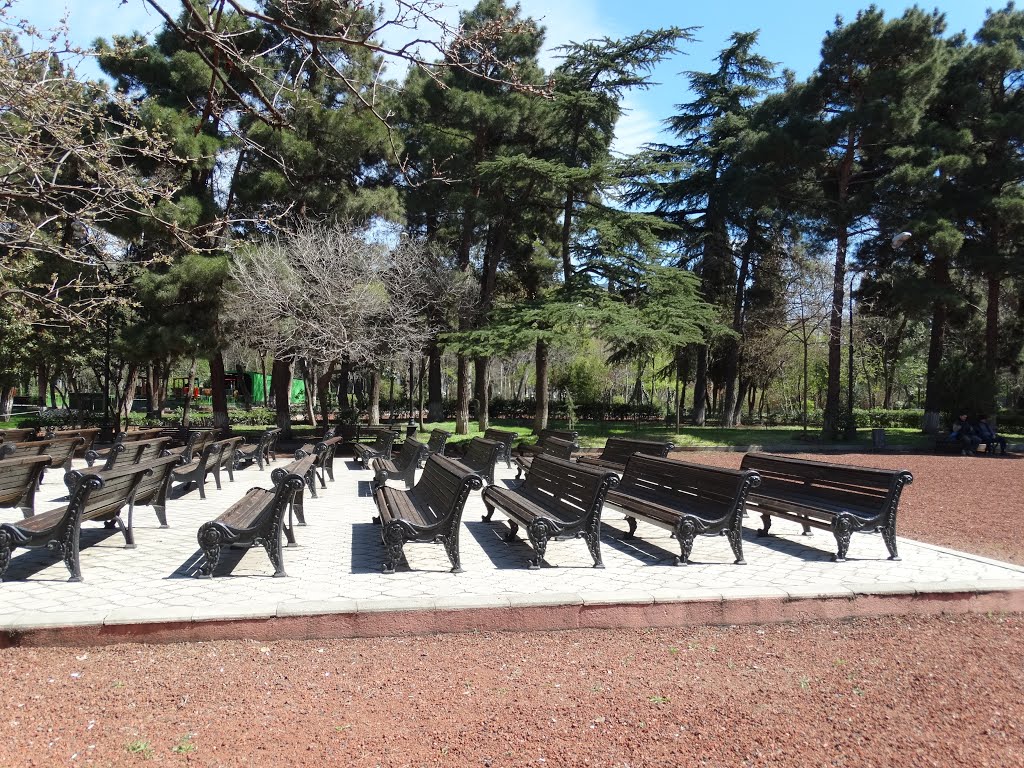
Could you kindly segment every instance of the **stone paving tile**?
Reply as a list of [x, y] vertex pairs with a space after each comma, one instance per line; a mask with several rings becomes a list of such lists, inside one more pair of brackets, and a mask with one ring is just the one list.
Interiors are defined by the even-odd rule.
[[[340, 461], [335, 470], [336, 480], [304, 503], [308, 526], [295, 526], [297, 546], [284, 548], [285, 578], [272, 578], [273, 570], [263, 548], [224, 551], [214, 579], [194, 578], [201, 556], [195, 535], [201, 524], [216, 517], [253, 486], [270, 486], [270, 472], [248, 467], [217, 491], [211, 482], [202, 501], [195, 490], [168, 501], [169, 528], [160, 529], [154, 514], [145, 507], [136, 510], [134, 525], [137, 548], [125, 550], [121, 534], [85, 524], [81, 560], [85, 583], [70, 584], [63, 563], [47, 550], [16, 550], [0, 592], [0, 628], [22, 626], [34, 615], [52, 624], [61, 618], [127, 621], [135, 611], [140, 620], [187, 615], [196, 618], [291, 615], [305, 606], [337, 612], [345, 607], [378, 610], [413, 606], [441, 608], [549, 604], [551, 600], [574, 604], [604, 604], [619, 595], [632, 601], [665, 602], [767, 595], [810, 596], [976, 589], [1024, 589], [1024, 568], [904, 539], [898, 541], [902, 561], [890, 562], [879, 534], [854, 534], [847, 563], [833, 563], [834, 539], [822, 530], [807, 538], [796, 524], [774, 521], [772, 538], [756, 537], [757, 518], [748, 519], [743, 542], [746, 565], [735, 565], [725, 536], [700, 537], [695, 544], [690, 566], [673, 566], [678, 544], [667, 531], [640, 522], [635, 539], [622, 540], [627, 527], [620, 513], [607, 512], [602, 539], [603, 569], [595, 569], [584, 542], [576, 539], [550, 542], [546, 566], [532, 572], [524, 566], [533, 553], [521, 530], [518, 541], [505, 542], [508, 526], [499, 511], [491, 523], [480, 520], [486, 510], [477, 492], [468, 500], [460, 533], [463, 574], [452, 574], [443, 547], [433, 544], [407, 544], [408, 566], [389, 576], [380, 572], [385, 553], [372, 520], [376, 509], [365, 488], [371, 474]], [[58, 472], [48, 472], [37, 499], [39, 511], [58, 507], [66, 492]], [[21, 519], [18, 510], [0, 510], [0, 521]], [[499, 466], [498, 482], [514, 478], [514, 471]]]

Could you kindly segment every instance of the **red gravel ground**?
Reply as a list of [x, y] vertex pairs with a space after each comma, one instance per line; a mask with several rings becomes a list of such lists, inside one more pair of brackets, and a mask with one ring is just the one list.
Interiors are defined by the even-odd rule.
[[[94, 648], [0, 649], [0, 766], [56, 765], [347, 766], [861, 766], [1024, 766], [1024, 615], [972, 615], [757, 626], [453, 635], [406, 638], [117, 646]], [[1022, 563], [1022, 481], [1019, 459], [865, 455], [832, 457], [833, 461], [913, 470], [916, 482], [904, 493], [899, 534]], [[740, 454], [706, 453], [680, 455], [681, 459], [737, 467]]]

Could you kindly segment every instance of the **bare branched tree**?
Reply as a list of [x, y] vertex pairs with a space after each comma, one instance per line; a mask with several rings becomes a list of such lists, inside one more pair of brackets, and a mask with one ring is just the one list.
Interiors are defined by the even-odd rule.
[[[11, 16], [9, 4], [0, 5], [0, 263], [0, 300], [20, 308], [22, 312], [42, 309], [65, 320], [85, 320], [106, 303], [117, 300], [113, 288], [122, 273], [116, 262], [124, 247], [111, 247], [106, 233], [124, 221], [144, 214], [158, 220], [157, 207], [173, 195], [176, 186], [170, 174], [144, 177], [136, 170], [140, 161], [159, 168], [172, 168], [175, 160], [167, 142], [142, 127], [132, 102], [98, 84], [80, 81], [60, 57], [74, 52], [60, 45], [58, 32], [43, 36], [25, 22]], [[32, 39], [33, 51], [23, 50], [17, 37]]]

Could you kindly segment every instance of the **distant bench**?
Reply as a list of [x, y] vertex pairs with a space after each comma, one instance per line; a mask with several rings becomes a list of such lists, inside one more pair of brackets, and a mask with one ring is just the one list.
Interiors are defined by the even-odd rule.
[[611, 469], [620, 473], [624, 471], [628, 460], [633, 454], [637, 453], [665, 458], [674, 446], [671, 442], [638, 440], [634, 439], [609, 437], [599, 456], [590, 456], [584, 455], [577, 458], [578, 463]]
[[511, 490], [490, 485], [484, 489], [482, 496], [488, 512], [484, 519], [489, 521], [496, 508], [501, 509], [509, 518], [510, 529], [505, 541], [514, 541], [520, 525], [524, 526], [537, 556], [528, 562], [531, 569], [540, 568], [550, 538], [569, 535], [585, 539], [596, 568], [603, 567], [600, 550], [600, 530], [601, 510], [607, 492], [619, 483], [617, 475], [609, 471], [584, 466], [574, 462], [541, 454], [534, 459], [525, 480], [520, 487]]
[[504, 449], [503, 444], [496, 441], [477, 437], [470, 440], [463, 456], [451, 459], [469, 471], [476, 472], [490, 485], [494, 485], [494, 473], [497, 460], [501, 456]]
[[373, 520], [381, 525], [381, 538], [387, 552], [388, 559], [383, 565], [383, 572], [391, 575], [404, 556], [403, 549], [406, 542], [441, 542], [452, 565], [451, 573], [462, 572], [459, 545], [459, 529], [466, 500], [471, 489], [479, 489], [483, 482], [478, 475], [446, 457], [435, 454], [428, 459], [418, 482], [409, 490], [402, 490], [384, 485], [374, 488], [374, 500], [380, 516]]
[[575, 442], [552, 436], [547, 436], [533, 448], [540, 446], [540, 451], [531, 454], [517, 456], [514, 460], [517, 467], [517, 479], [522, 477], [523, 472], [528, 472], [537, 455], [543, 455], [557, 458], [568, 461], [572, 458], [573, 453], [579, 450], [579, 445]]
[[34, 513], [34, 499], [42, 473], [51, 463], [50, 455], [42, 455], [0, 460], [0, 508], [9, 508], [18, 507], [25, 518], [33, 517]]
[[86, 442], [83, 437], [78, 436], [74, 437], [36, 440], [15, 443], [6, 442], [0, 445], [0, 460], [43, 455], [47, 455], [51, 457], [53, 467], [63, 467], [66, 471], [70, 471], [72, 467], [72, 459], [75, 453]]
[[748, 495], [747, 510], [761, 514], [764, 526], [758, 535], [768, 536], [772, 517], [779, 517], [801, 523], [805, 534], [810, 534], [810, 527], [831, 530], [837, 542], [837, 552], [832, 558], [837, 562], [845, 562], [852, 532], [879, 529], [892, 560], [899, 560], [896, 543], [896, 518], [899, 501], [904, 486], [913, 482], [913, 475], [907, 470], [885, 470], [792, 458], [761, 453], [747, 453], [742, 460], [741, 469], [757, 471], [761, 478], [761, 485]]
[[754, 470], [737, 471], [681, 462], [634, 452], [627, 462], [619, 485], [608, 493], [606, 504], [625, 513], [630, 530], [623, 538], [632, 538], [637, 528], [636, 519], [672, 531], [679, 542], [681, 555], [675, 559], [675, 565], [688, 564], [694, 540], [698, 534], [726, 533], [737, 564], [744, 564], [742, 548], [742, 521], [747, 495], [761, 483], [758, 474]]

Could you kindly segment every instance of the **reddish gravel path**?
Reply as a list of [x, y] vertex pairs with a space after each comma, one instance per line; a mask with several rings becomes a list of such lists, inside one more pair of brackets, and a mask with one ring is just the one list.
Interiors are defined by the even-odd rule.
[[[1024, 766], [1024, 616], [905, 618], [744, 627], [456, 635], [358, 640], [255, 642], [0, 650], [0, 766], [56, 765], [349, 766], [848, 766]], [[845, 455], [831, 460], [872, 466], [909, 468], [916, 475], [902, 502], [899, 534], [1024, 564], [1024, 474], [1017, 458]], [[740, 454], [708, 452], [679, 457], [722, 466], [739, 466]]]
[[[870, 454], [815, 455], [805, 454], [800, 458], [891, 469], [907, 468], [914, 474], [914, 482], [904, 490], [899, 509], [897, 535], [1024, 565], [1024, 456], [967, 457], [953, 456]], [[728, 452], [673, 453], [673, 459], [724, 467], [738, 468], [743, 454]], [[750, 519], [746, 525], [756, 525], [758, 521]]]
[[3, 678], [0, 765], [53, 765], [355, 766], [1024, 766], [1024, 616], [944, 617], [647, 631], [592, 631], [460, 635], [332, 641], [231, 642], [185, 645], [0, 650]]

